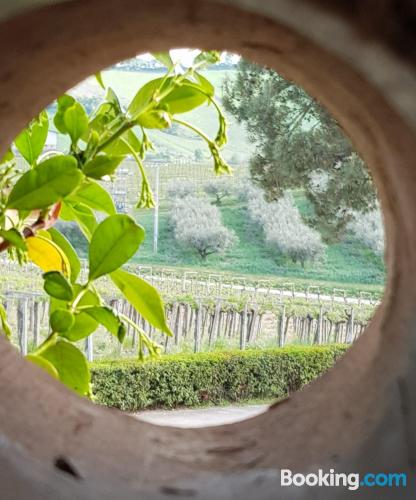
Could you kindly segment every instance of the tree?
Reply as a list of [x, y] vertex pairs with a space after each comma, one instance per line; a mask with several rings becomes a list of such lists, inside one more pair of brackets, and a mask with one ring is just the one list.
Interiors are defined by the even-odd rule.
[[[253, 180], [264, 189], [268, 201], [278, 200], [288, 189], [303, 189], [314, 208], [314, 216], [310, 223], [318, 223], [328, 238], [339, 237], [344, 231], [351, 217], [351, 209], [364, 212], [374, 208], [376, 197], [370, 176], [362, 161], [354, 151], [350, 142], [336, 122], [322, 106], [299, 87], [269, 69], [241, 60], [238, 66], [238, 72], [235, 79], [225, 81], [223, 103], [226, 109], [234, 115], [239, 122], [246, 125], [250, 139], [257, 147], [257, 151], [250, 163], [250, 171]], [[313, 179], [317, 172], [325, 176], [327, 182], [317, 191], [313, 185]]]
[[218, 206], [222, 205], [222, 201], [225, 197], [229, 197], [233, 193], [233, 189], [232, 180], [229, 178], [215, 178], [206, 182], [203, 187], [204, 192], [209, 195], [214, 197], [213, 203]]
[[195, 182], [187, 180], [182, 180], [173, 179], [168, 182], [166, 187], [166, 191], [168, 198], [173, 200], [177, 198], [184, 198], [189, 195], [191, 195], [195, 193], [197, 189]]
[[352, 221], [348, 224], [348, 229], [356, 239], [369, 248], [377, 255], [382, 256], [384, 251], [384, 231], [382, 218], [380, 208], [364, 213], [356, 212], [353, 214]]
[[[27, 163], [25, 172], [19, 171], [12, 147], [0, 161], [0, 251], [7, 250], [10, 257], [22, 262], [30, 260], [43, 270], [43, 287], [50, 300], [50, 335], [26, 358], [83, 396], [91, 395], [89, 366], [75, 343], [88, 337], [101, 325], [123, 343], [128, 323], [139, 335], [139, 358], [143, 357], [145, 349], [151, 355], [157, 355], [160, 349], [134, 321], [104, 304], [95, 284], [98, 279], [107, 276], [142, 317], [158, 330], [172, 335], [165, 316], [163, 302], [156, 289], [136, 275], [121, 269], [137, 252], [145, 237], [144, 229], [128, 215], [117, 213], [114, 201], [99, 181], [113, 175], [127, 156], [133, 156], [142, 178], [137, 207], [153, 208], [154, 202], [143, 161], [151, 146], [146, 129], [168, 129], [173, 123], [191, 130], [204, 139], [213, 158], [215, 173], [223, 173], [231, 171], [219, 152], [226, 141], [226, 124], [221, 109], [214, 99], [214, 88], [198, 71], [219, 60], [218, 52], [201, 52], [196, 57], [192, 66], [184, 71], [178, 72], [168, 53], [157, 53], [154, 57], [167, 67], [166, 75], [148, 82], [140, 88], [125, 111], [112, 88], [106, 88], [105, 100], [89, 115], [82, 104], [70, 95], [61, 96], [57, 102], [54, 124], [59, 133], [66, 136], [70, 145], [65, 154], [43, 153], [49, 127], [49, 116], [45, 110], [27, 126], [14, 141], [14, 146]], [[196, 127], [176, 116], [210, 102], [218, 116], [219, 125], [216, 137], [212, 140]], [[80, 274], [81, 266], [79, 256], [64, 235], [54, 227], [58, 219], [76, 223], [87, 239], [89, 272], [86, 279]], [[0, 324], [2, 333], [11, 339], [11, 330], [7, 322], [5, 309], [0, 304]], [[97, 82], [105, 89], [101, 75], [97, 75]]]
[[247, 208], [250, 218], [256, 225], [260, 225], [263, 229], [265, 237], [267, 243], [274, 253], [288, 257], [295, 263], [300, 263], [303, 267], [307, 261], [314, 261], [322, 257], [325, 250], [325, 246], [322, 242], [320, 234], [315, 230], [308, 226], [304, 223], [291, 195], [287, 193], [276, 202], [267, 203], [264, 199], [262, 191], [257, 188], [246, 189], [247, 203]]
[[183, 199], [177, 199], [171, 211], [170, 218], [173, 227], [175, 238], [180, 244], [188, 248], [194, 249], [199, 255], [204, 262], [209, 255], [217, 253], [223, 253], [231, 247], [237, 240], [235, 233], [227, 228], [222, 224], [219, 209], [203, 199], [189, 196]]

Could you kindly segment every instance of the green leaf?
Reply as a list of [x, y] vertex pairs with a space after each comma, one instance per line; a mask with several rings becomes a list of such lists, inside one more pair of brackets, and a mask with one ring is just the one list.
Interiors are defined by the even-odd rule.
[[141, 142], [133, 130], [129, 129], [128, 131], [123, 134], [116, 140], [108, 145], [104, 150], [108, 155], [121, 156], [125, 156], [131, 153], [130, 149], [126, 146], [125, 141], [137, 152], [141, 150], [142, 146]]
[[113, 200], [108, 191], [95, 181], [91, 180], [85, 180], [83, 184], [79, 187], [75, 193], [70, 196], [67, 200], [87, 206], [91, 209], [101, 211], [110, 215], [116, 214], [116, 211]]
[[10, 147], [5, 154], [0, 159], [0, 165], [11, 162], [15, 159], [15, 156]]
[[83, 308], [83, 312], [87, 314], [93, 318], [102, 325], [122, 343], [124, 340], [126, 333], [126, 328], [124, 324], [118, 316], [118, 314], [112, 308], [105, 306], [99, 307], [92, 307], [84, 309]]
[[30, 210], [46, 208], [61, 200], [73, 192], [81, 182], [83, 178], [83, 174], [77, 167], [77, 162], [74, 157], [59, 155], [44, 161], [31, 170], [22, 175], [13, 188], [9, 196], [7, 207], [22, 210]]
[[98, 83], [103, 90], [106, 88], [102, 77], [102, 74], [103, 73], [99, 72], [95, 74], [95, 77]]
[[11, 329], [8, 323], [7, 318], [7, 314], [5, 309], [3, 305], [0, 302], [0, 320], [1, 328], [4, 333], [6, 337], [10, 339], [12, 334]]
[[[77, 311], [74, 316], [75, 321], [72, 327], [67, 331], [60, 334], [70, 341], [75, 342], [88, 336], [96, 330], [99, 323], [90, 316], [83, 312]], [[80, 308], [88, 306], [100, 306], [100, 300], [96, 293], [88, 290], [82, 297], [78, 304]], [[50, 305], [50, 309], [51, 313], [60, 308], [66, 308], [66, 302], [51, 298]], [[81, 285], [74, 285], [74, 296], [77, 296], [81, 289]]]
[[198, 85], [186, 79], [180, 86], [173, 89], [165, 98], [160, 101], [160, 106], [166, 106], [170, 113], [174, 115], [188, 112], [204, 104], [208, 99], [207, 95], [198, 88]]
[[127, 110], [127, 113], [129, 117], [135, 118], [146, 109], [156, 96], [160, 92], [167, 86], [171, 84], [172, 77], [168, 78], [159, 78], [152, 80], [148, 82], [140, 88], [131, 102]]
[[46, 141], [49, 128], [49, 118], [47, 112], [43, 111], [39, 116], [39, 117], [32, 121], [27, 128], [23, 130], [15, 140], [16, 147], [23, 157], [30, 165], [34, 165], [36, 161], [42, 152]]
[[91, 239], [89, 250], [89, 280], [93, 280], [105, 274], [110, 273], [121, 266], [131, 258], [136, 252], [144, 239], [145, 233], [143, 228], [137, 224], [131, 217], [121, 214], [106, 217], [97, 227]]
[[84, 355], [73, 345], [65, 340], [61, 339], [54, 345], [41, 352], [41, 357], [47, 360], [54, 366], [58, 373], [60, 381], [78, 393], [83, 396], [88, 396], [90, 392], [90, 374], [87, 361]]
[[94, 214], [92, 210], [88, 207], [80, 203], [65, 202], [62, 205], [60, 216], [63, 220], [69, 221], [73, 221], [77, 222], [82, 231], [89, 241], [94, 231], [97, 226], [97, 222]]
[[43, 274], [44, 282], [44, 289], [48, 295], [61, 300], [68, 301], [73, 300], [73, 290], [71, 285], [64, 276], [60, 272], [56, 271], [51, 271]]
[[55, 228], [51, 228], [47, 231], [50, 235], [52, 240], [63, 252], [66, 256], [70, 264], [70, 277], [71, 283], [75, 283], [81, 269], [81, 264], [76, 252], [69, 241]]
[[52, 332], [63, 333], [67, 332], [69, 330], [74, 326], [75, 320], [74, 314], [70, 311], [63, 308], [59, 308], [52, 313], [50, 317], [50, 324]]
[[119, 100], [114, 90], [110, 87], [109, 87], [107, 91], [106, 97], [106, 101], [112, 105], [113, 109], [116, 113], [117, 114], [121, 114], [122, 112], [122, 108]]
[[26, 243], [25, 243], [24, 239], [21, 234], [17, 229], [13, 228], [8, 230], [3, 230], [5, 229], [0, 230], [0, 237], [9, 242], [10, 244], [23, 251], [26, 251], [27, 249]]
[[66, 129], [71, 138], [72, 144], [76, 145], [78, 141], [86, 132], [88, 130], [89, 120], [88, 116], [83, 106], [79, 102], [75, 102], [74, 104], [66, 109], [63, 116], [63, 122]]
[[49, 375], [58, 380], [59, 380], [59, 376], [58, 372], [52, 363], [38, 355], [34, 354], [29, 354], [25, 356], [25, 359], [29, 361], [38, 366], [48, 373]]
[[167, 111], [163, 110], [153, 110], [141, 114], [137, 120], [137, 124], [147, 129], [161, 129], [170, 128], [172, 124], [172, 117]]
[[104, 133], [107, 135], [116, 128], [120, 127], [125, 119], [124, 114], [116, 94], [111, 88], [107, 88], [106, 100], [97, 109], [92, 116], [89, 123], [90, 131], [95, 131], [100, 135]]
[[114, 173], [124, 158], [125, 157], [121, 155], [115, 156], [110, 156], [102, 152], [93, 159], [89, 161], [84, 165], [83, 170], [84, 174], [88, 177], [96, 179], [100, 179], [105, 176], [114, 174]]
[[206, 92], [209, 96], [213, 97], [215, 94], [215, 88], [210, 81], [205, 78], [202, 74], [196, 72], [195, 74], [195, 78], [196, 78], [202, 90]]
[[215, 64], [219, 62], [220, 62], [221, 56], [220, 52], [218, 51], [202, 51], [194, 60], [194, 65], [198, 65], [199, 68], [206, 67], [206, 66]]
[[145, 319], [156, 328], [171, 336], [172, 334], [166, 321], [163, 302], [157, 290], [144, 280], [139, 277], [122, 270], [118, 270], [111, 273], [110, 277], [114, 283], [120, 290], [126, 298], [135, 308], [140, 314]]
[[58, 131], [64, 134], [69, 133], [64, 122], [64, 115], [67, 109], [73, 105], [77, 101], [71, 96], [66, 94], [58, 98], [57, 102], [58, 108], [54, 118], [54, 124]]
[[137, 120], [138, 123], [147, 128], [163, 128], [161, 127], [147, 127], [145, 120], [142, 116], [149, 105], [159, 92], [161, 94], [171, 88], [170, 92], [159, 102], [157, 108], [149, 109], [146, 113], [167, 111], [173, 115], [187, 112], [192, 110], [206, 102], [208, 98], [203, 87], [199, 87], [197, 83], [186, 78], [179, 86], [173, 84], [176, 77], [170, 77], [168, 78], [160, 78], [150, 81], [141, 88], [130, 104], [127, 111], [129, 116]]
[[154, 58], [169, 69], [171, 69], [174, 65], [174, 64], [169, 53], [170, 52], [155, 52], [151, 54]]

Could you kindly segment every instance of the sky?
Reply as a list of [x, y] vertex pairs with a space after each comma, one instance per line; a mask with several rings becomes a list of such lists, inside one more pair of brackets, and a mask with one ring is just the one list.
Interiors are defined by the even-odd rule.
[[[174, 49], [170, 50], [170, 54], [173, 61], [175, 64], [178, 60], [185, 66], [192, 65], [193, 60], [200, 51], [201, 50], [195, 49], [190, 49], [184, 48], [186, 49]], [[140, 59], [146, 60], [148, 61], [153, 59], [153, 57], [150, 53], [142, 54], [136, 57]], [[233, 62], [237, 62], [241, 57], [233, 53], [232, 58]], [[223, 52], [221, 56], [221, 61], [225, 59], [227, 53]]]

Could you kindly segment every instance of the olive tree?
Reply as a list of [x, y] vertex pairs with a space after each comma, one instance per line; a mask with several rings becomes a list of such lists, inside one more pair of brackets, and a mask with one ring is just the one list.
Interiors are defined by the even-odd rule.
[[246, 189], [246, 194], [248, 198], [247, 205], [249, 215], [252, 221], [262, 227], [264, 232], [266, 242], [274, 253], [288, 257], [295, 263], [300, 263], [303, 267], [307, 261], [314, 261], [322, 257], [325, 250], [325, 246], [322, 241], [320, 234], [315, 230], [304, 223], [291, 195], [287, 193], [276, 202], [268, 203], [264, 200], [263, 194], [261, 190], [254, 187], [250, 189]]
[[194, 249], [199, 255], [202, 260], [206, 260], [209, 255], [217, 253], [223, 253], [227, 250], [235, 243], [237, 239], [234, 232], [223, 225], [221, 219], [219, 209], [211, 204], [207, 200], [193, 196], [189, 196], [183, 199], [178, 199], [175, 203], [171, 211], [170, 218], [173, 228], [175, 237], [178, 243], [188, 248]]
[[166, 186], [166, 193], [169, 199], [183, 198], [187, 196], [195, 193], [197, 189], [196, 183], [192, 181], [180, 179], [171, 179]]
[[208, 195], [213, 197], [214, 199], [213, 203], [218, 206], [222, 205], [222, 200], [227, 197], [231, 196], [233, 193], [233, 188], [232, 179], [228, 178], [215, 178], [205, 182], [203, 188], [204, 192]]
[[369, 212], [354, 212], [352, 216], [352, 221], [348, 224], [348, 229], [356, 239], [369, 248], [377, 255], [382, 256], [384, 252], [384, 231], [382, 217], [380, 209], [378, 208]]

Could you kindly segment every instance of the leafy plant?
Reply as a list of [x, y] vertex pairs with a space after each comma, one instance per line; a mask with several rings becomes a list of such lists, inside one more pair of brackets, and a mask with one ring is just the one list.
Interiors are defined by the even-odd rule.
[[138, 364], [134, 360], [96, 362], [92, 365], [94, 394], [97, 400], [101, 404], [131, 412], [149, 408], [172, 408], [180, 406], [192, 407], [209, 403], [214, 404], [243, 401], [255, 398], [283, 398], [314, 380], [332, 367], [337, 360], [347, 351], [347, 346], [341, 345], [324, 346], [292, 347], [239, 351], [234, 351], [196, 354], [167, 355], [158, 360]]
[[[163, 303], [156, 289], [137, 276], [121, 269], [137, 252], [145, 237], [144, 229], [127, 215], [117, 213], [112, 198], [99, 181], [114, 175], [123, 160], [130, 156], [136, 161], [142, 180], [137, 206], [147, 208], [155, 206], [143, 162], [147, 151], [153, 148], [147, 134], [146, 129], [166, 129], [175, 124], [191, 129], [205, 140], [213, 158], [216, 173], [229, 173], [230, 169], [221, 157], [220, 149], [226, 142], [226, 123], [221, 110], [214, 98], [214, 87], [198, 71], [219, 60], [218, 52], [201, 52], [189, 68], [184, 69], [173, 63], [168, 53], [154, 54], [167, 68], [166, 74], [147, 83], [139, 89], [127, 108], [123, 109], [115, 92], [105, 86], [101, 75], [97, 75], [97, 81], [106, 91], [105, 99], [90, 113], [69, 93], [58, 98], [53, 119], [56, 129], [71, 140], [67, 153], [43, 153], [49, 128], [49, 115], [44, 111], [21, 132], [14, 142], [14, 146], [27, 163], [25, 171], [18, 170], [12, 147], [0, 161], [0, 251], [7, 250], [10, 257], [22, 262], [30, 260], [42, 269], [44, 290], [50, 298], [50, 335], [27, 358], [82, 395], [90, 395], [90, 373], [84, 356], [73, 343], [89, 336], [101, 325], [123, 343], [128, 323], [139, 335], [139, 357], [143, 358], [145, 350], [151, 355], [158, 355], [159, 348], [136, 323], [105, 304], [98, 291], [97, 280], [107, 275], [131, 304], [147, 321], [167, 335], [172, 335], [165, 317]], [[204, 104], [211, 104], [218, 114], [219, 124], [217, 135], [213, 140], [191, 124], [176, 117]], [[52, 227], [59, 219], [77, 224], [88, 242], [88, 275], [82, 278], [80, 258], [62, 232]], [[0, 307], [1, 329], [7, 337], [12, 336], [4, 309]]]

